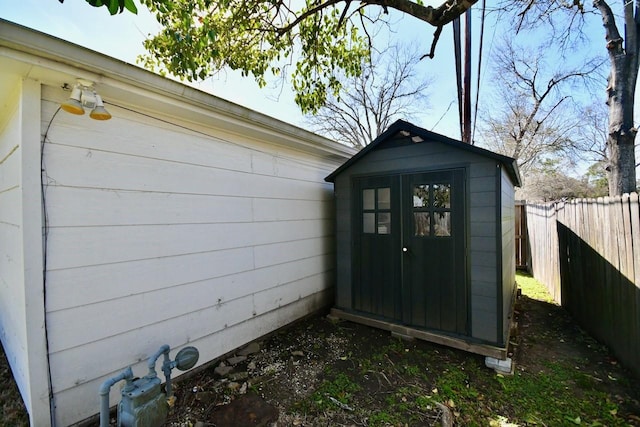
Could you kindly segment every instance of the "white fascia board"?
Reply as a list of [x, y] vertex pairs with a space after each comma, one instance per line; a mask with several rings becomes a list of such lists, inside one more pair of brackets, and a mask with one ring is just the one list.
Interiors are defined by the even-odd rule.
[[[103, 98], [120, 95], [129, 100], [131, 106], [141, 105], [172, 115], [180, 114], [180, 110], [184, 110], [186, 120], [194, 122], [196, 112], [197, 122], [256, 138], [268, 142], [307, 152], [337, 161], [344, 161], [357, 153], [354, 149], [287, 123], [151, 72], [133, 65], [37, 31], [0, 19], [0, 60], [29, 65], [20, 67], [14, 65], [14, 69], [28, 69], [28, 77], [54, 86], [74, 82], [76, 77], [94, 81]], [[127, 92], [137, 94], [136, 99], [125, 96]]]

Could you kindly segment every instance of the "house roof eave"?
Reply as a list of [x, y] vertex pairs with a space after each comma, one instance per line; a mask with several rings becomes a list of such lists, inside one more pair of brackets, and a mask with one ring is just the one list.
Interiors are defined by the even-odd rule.
[[[248, 132], [271, 142], [341, 161], [351, 156], [356, 152], [352, 148], [267, 115], [258, 112], [120, 60], [0, 18], [0, 58], [24, 62], [29, 65], [25, 77], [31, 77], [53, 85], [61, 84], [60, 78], [69, 80], [69, 76], [91, 80], [101, 87], [101, 92], [107, 86], [117, 92], [136, 88], [138, 94], [142, 96], [142, 92], [147, 92], [150, 99], [161, 97], [173, 99], [178, 104], [187, 104], [200, 110], [202, 116], [208, 116], [219, 127], [225, 127], [234, 132]], [[156, 103], [149, 101], [149, 107], [157, 107]]]

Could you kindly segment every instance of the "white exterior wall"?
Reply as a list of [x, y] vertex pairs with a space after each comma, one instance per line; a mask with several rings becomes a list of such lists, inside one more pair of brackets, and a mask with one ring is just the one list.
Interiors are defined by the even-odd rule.
[[50, 421], [45, 333], [44, 328], [44, 302], [42, 280], [42, 218], [40, 206], [40, 145], [38, 127], [33, 125], [39, 121], [40, 105], [40, 84], [30, 79], [24, 80], [15, 75], [0, 73], [0, 156], [0, 338], [17, 384], [30, 416], [31, 425], [46, 425]]
[[[47, 274], [47, 319], [56, 420], [59, 426], [77, 422], [98, 412], [98, 385], [131, 364], [136, 375], [146, 374], [146, 358], [166, 342], [175, 351], [186, 344], [198, 347], [202, 364], [331, 302], [334, 280], [332, 185], [322, 181], [340, 162], [189, 122], [150, 111], [135, 112], [107, 104], [114, 119], [103, 123], [59, 111], [51, 124], [44, 149], [45, 201], [48, 223]], [[44, 132], [66, 93], [56, 87], [44, 87], [41, 126]], [[118, 401], [118, 387], [112, 388], [111, 403]]]
[[21, 170], [21, 123], [20, 104], [21, 88], [20, 79], [13, 79], [14, 91], [3, 94], [0, 128], [0, 336], [15, 378], [21, 393], [25, 395], [27, 371], [26, 354], [22, 352], [26, 345], [25, 302], [23, 288], [22, 249], [21, 184], [20, 180]]

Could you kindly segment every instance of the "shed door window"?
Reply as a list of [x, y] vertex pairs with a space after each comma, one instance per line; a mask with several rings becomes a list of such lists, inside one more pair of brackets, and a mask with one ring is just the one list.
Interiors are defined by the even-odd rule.
[[451, 184], [447, 183], [430, 183], [414, 185], [413, 200], [414, 235], [420, 237], [442, 237], [451, 236]]
[[362, 190], [362, 211], [363, 233], [368, 234], [391, 234], [391, 191], [389, 187], [366, 189]]

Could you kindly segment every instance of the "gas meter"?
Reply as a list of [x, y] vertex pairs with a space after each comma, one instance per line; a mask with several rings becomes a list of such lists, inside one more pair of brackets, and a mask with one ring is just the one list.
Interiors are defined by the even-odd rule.
[[[134, 378], [131, 367], [127, 368], [118, 375], [107, 380], [100, 387], [101, 406], [100, 411], [100, 427], [109, 427], [109, 391], [114, 384], [122, 380], [127, 381], [121, 392], [121, 400], [118, 406], [117, 414], [118, 418], [118, 427], [161, 427], [166, 420], [169, 409], [175, 400], [172, 392], [171, 381], [171, 369], [176, 368], [183, 371], [191, 368], [198, 362], [199, 352], [195, 347], [186, 347], [179, 351], [174, 361], [169, 358], [169, 345], [164, 345], [149, 358], [148, 365], [149, 370], [147, 375], [141, 378]], [[166, 380], [165, 385], [165, 392], [162, 392], [161, 381], [155, 370], [156, 360], [164, 354], [162, 369]]]

